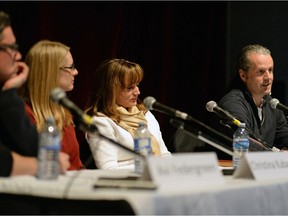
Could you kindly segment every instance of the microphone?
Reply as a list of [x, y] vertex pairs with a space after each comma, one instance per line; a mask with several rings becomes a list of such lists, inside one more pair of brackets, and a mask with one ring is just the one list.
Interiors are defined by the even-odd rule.
[[61, 105], [69, 110], [73, 115], [77, 117], [77, 123], [81, 123], [80, 124], [76, 126], [80, 126], [80, 129], [84, 131], [85, 132], [89, 131], [87, 132], [97, 133], [99, 137], [100, 137], [107, 140], [118, 147], [122, 148], [124, 150], [129, 153], [130, 153], [135, 156], [144, 161], [145, 157], [145, 156], [140, 153], [138, 153], [122, 144], [117, 142], [112, 139], [101, 134], [95, 124], [92, 123], [92, 117], [86, 114], [70, 100], [68, 99], [64, 90], [60, 88], [54, 88], [50, 93], [50, 97], [52, 101]]
[[143, 101], [144, 104], [146, 108], [147, 108], [150, 110], [155, 110], [171, 116], [180, 118], [184, 120], [190, 120], [193, 118], [188, 115], [188, 114], [177, 110], [162, 104], [156, 101], [156, 100], [154, 97], [148, 96]]
[[237, 126], [239, 126], [241, 122], [233, 116], [227, 111], [224, 110], [220, 107], [219, 107], [215, 101], [208, 101], [206, 105], [206, 109], [210, 112], [214, 112], [223, 119], [227, 120], [227, 121], [231, 122]]
[[92, 118], [88, 115], [86, 114], [70, 100], [68, 99], [64, 90], [60, 88], [54, 88], [50, 93], [50, 97], [52, 100], [54, 102], [63, 106], [69, 110], [73, 115], [77, 117], [77, 121], [78, 120], [82, 123], [86, 124], [87, 126], [91, 126], [92, 124]]
[[273, 97], [270, 101], [270, 104], [273, 109], [277, 109], [276, 108], [281, 110], [287, 113], [288, 113], [288, 107], [280, 103], [278, 99], [274, 98]]
[[[233, 116], [227, 111], [226, 111], [219, 107], [215, 101], [209, 101], [206, 105], [206, 109], [210, 112], [214, 112], [219, 116], [222, 118], [231, 122], [237, 126], [238, 126], [242, 123], [240, 121]], [[253, 142], [260, 146], [269, 151], [278, 151], [280, 150], [275, 147], [272, 148], [272, 149], [264, 142], [263, 142], [258, 138], [254, 135], [254, 134], [249, 128], [245, 127], [249, 134], [249, 138], [248, 139]]]

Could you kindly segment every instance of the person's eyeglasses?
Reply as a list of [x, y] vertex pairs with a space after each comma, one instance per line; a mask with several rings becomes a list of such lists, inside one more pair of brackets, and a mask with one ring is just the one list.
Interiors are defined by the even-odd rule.
[[[11, 51], [12, 53], [12, 57], [14, 60], [16, 56], [19, 51], [19, 49], [18, 51], [19, 47], [18, 44], [14, 43], [16, 44], [10, 44], [12, 45], [6, 44], [0, 44], [0, 51], [3, 51], [8, 52], [11, 56]], [[11, 50], [9, 53], [8, 50]], [[14, 57], [13, 55], [14, 53]]]
[[66, 70], [74, 71], [76, 68], [74, 63], [70, 66], [64, 66], [60, 67], [61, 70], [68, 71]]

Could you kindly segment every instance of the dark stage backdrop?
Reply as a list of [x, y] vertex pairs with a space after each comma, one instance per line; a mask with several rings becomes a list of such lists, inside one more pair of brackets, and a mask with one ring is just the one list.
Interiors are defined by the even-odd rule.
[[[79, 73], [75, 81], [75, 89], [67, 95], [83, 109], [90, 90], [93, 85], [92, 78], [96, 67], [105, 59], [114, 57], [127, 59], [138, 63], [145, 69], [145, 78], [140, 85], [141, 99], [150, 96], [155, 97], [157, 101], [174, 108], [187, 113], [202, 122], [208, 123], [212, 113], [208, 113], [205, 107], [206, 103], [211, 100], [217, 101], [222, 95], [232, 72], [230, 53], [234, 45], [231, 41], [238, 45], [234, 36], [235, 32], [231, 33], [231, 25], [235, 30], [234, 21], [241, 19], [232, 15], [237, 12], [237, 8], [230, 2], [217, 2], [171, 1], [145, 2], [129, 1], [125, 2], [117, 1], [84, 1], [60, 2], [54, 1], [16, 2], [0, 1], [0, 9], [8, 12], [12, 18], [12, 24], [24, 58], [27, 50], [36, 42], [42, 39], [56, 40], [69, 45]], [[170, 122], [170, 117], [152, 110], [159, 121], [164, 139], [170, 151], [175, 152], [173, 139], [176, 128]], [[80, 144], [85, 143], [82, 131], [76, 131]], [[191, 125], [198, 130], [198, 125]], [[267, 34], [271, 33], [267, 29]]]

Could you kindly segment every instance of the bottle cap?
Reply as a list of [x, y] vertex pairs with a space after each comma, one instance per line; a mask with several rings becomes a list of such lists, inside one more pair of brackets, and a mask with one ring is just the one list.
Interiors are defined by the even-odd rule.
[[48, 118], [47, 116], [46, 122], [53, 123], [55, 122], [55, 120], [53, 116], [49, 116]]
[[240, 123], [238, 127], [244, 127], [245, 129], [246, 125], [245, 123], [244, 123]]
[[141, 126], [145, 126], [145, 123], [144, 122], [140, 122], [138, 123], [139, 127]]

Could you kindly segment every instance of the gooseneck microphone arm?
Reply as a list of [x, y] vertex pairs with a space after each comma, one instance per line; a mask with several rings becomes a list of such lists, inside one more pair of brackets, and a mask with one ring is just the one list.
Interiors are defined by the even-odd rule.
[[232, 139], [217, 131], [200, 121], [185, 113], [169, 107], [162, 104], [156, 101], [156, 100], [154, 97], [148, 96], [143, 101], [144, 104], [146, 108], [147, 108], [150, 110], [156, 110], [156, 111], [164, 113], [170, 116], [180, 118], [184, 120], [193, 122], [207, 129], [211, 132], [220, 136], [230, 142], [232, 142]]
[[192, 117], [190, 117], [189, 120], [196, 123], [201, 126], [207, 129], [211, 132], [216, 134], [220, 136], [228, 141], [230, 141], [231, 143], [232, 139], [225, 135], [212, 128], [200, 121]]
[[[228, 111], [224, 110], [220, 107], [219, 107], [215, 101], [210, 101], [206, 103], [206, 108], [209, 112], [213, 112], [217, 114], [218, 116], [227, 121], [234, 124], [234, 125], [239, 126], [241, 122], [229, 113]], [[273, 151], [266, 143], [261, 141], [260, 139], [256, 137], [252, 131], [246, 126], [245, 128], [247, 131], [249, 135], [249, 140], [264, 148], [264, 149], [269, 151]], [[226, 126], [230, 129], [232, 128], [228, 126], [230, 125], [224, 124]], [[275, 147], [274, 146], [275, 151], [277, 151]]]
[[[200, 121], [185, 113], [175, 109], [171, 108], [156, 101], [156, 99], [150, 96], [148, 96], [143, 100], [144, 106], [150, 110], [156, 110], [156, 111], [164, 113], [175, 118], [180, 119], [187, 121], [193, 122], [201, 126], [214, 134], [216, 134], [219, 136], [232, 143], [232, 139], [225, 135], [212, 128]], [[193, 135], [190, 131], [188, 131], [182, 127], [182, 129], [186, 131], [190, 134], [194, 136], [198, 139], [222, 151], [226, 153], [231, 156], [233, 155], [233, 152], [229, 149], [223, 145], [215, 142], [201, 131], [197, 131], [197, 135]], [[173, 126], [175, 126], [179, 124], [179, 123], [176, 119], [171, 119], [170, 122]]]

